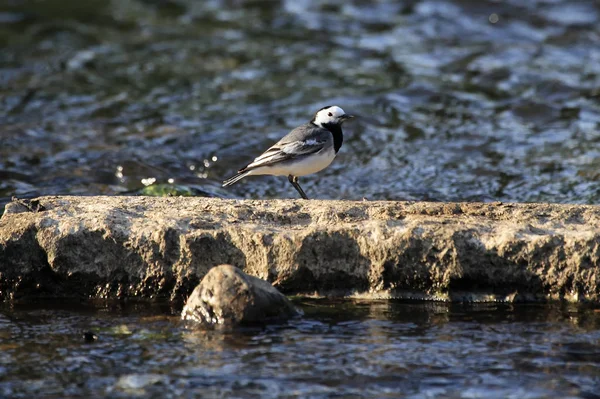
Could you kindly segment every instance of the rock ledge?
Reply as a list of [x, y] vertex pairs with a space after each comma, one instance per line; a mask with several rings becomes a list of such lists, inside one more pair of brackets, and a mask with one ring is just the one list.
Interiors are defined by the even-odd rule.
[[343, 295], [444, 300], [507, 301], [555, 299], [574, 301], [600, 301], [600, 206], [537, 204], [312, 201], [292, 200], [227, 200], [203, 198], [107, 197], [66, 197], [39, 197], [32, 207], [20, 201], [8, 204], [0, 222], [0, 300], [51, 297], [78, 297], [109, 298], [128, 297], [185, 299], [211, 267], [225, 263], [235, 265], [247, 273], [271, 282], [286, 294], [323, 295]]

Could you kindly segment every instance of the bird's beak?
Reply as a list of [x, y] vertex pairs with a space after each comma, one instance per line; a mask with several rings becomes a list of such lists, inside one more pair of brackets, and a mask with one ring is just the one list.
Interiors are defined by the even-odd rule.
[[348, 120], [349, 119], [353, 119], [354, 117], [354, 115], [345, 114], [341, 116], [342, 121]]

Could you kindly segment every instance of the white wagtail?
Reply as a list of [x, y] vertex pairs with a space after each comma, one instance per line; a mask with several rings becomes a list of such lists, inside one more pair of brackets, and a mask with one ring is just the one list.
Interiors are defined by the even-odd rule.
[[244, 168], [240, 169], [237, 174], [223, 182], [223, 186], [229, 186], [249, 175], [273, 175], [278, 176], [287, 175], [289, 181], [304, 199], [308, 199], [298, 182], [298, 177], [318, 172], [329, 166], [342, 146], [343, 136], [341, 126], [344, 121], [354, 117], [347, 114], [338, 106], [326, 106], [317, 111], [313, 119], [309, 122], [294, 129]]

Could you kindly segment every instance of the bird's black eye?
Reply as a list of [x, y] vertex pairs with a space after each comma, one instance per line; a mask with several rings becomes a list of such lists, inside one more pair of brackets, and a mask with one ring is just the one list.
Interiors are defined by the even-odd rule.
[[330, 113], [329, 111], [328, 116], [331, 117], [332, 115], [331, 111]]

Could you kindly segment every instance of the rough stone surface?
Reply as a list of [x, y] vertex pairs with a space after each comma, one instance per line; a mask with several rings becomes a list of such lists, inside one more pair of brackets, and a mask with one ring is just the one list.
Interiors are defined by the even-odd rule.
[[188, 299], [182, 313], [182, 319], [195, 322], [207, 326], [230, 326], [254, 324], [272, 321], [283, 321], [297, 314], [296, 309], [291, 302], [268, 282], [249, 275], [230, 265], [220, 265], [210, 269]]
[[538, 204], [310, 201], [296, 200], [227, 200], [203, 198], [109, 197], [41, 197], [33, 208], [19, 203], [9, 204], [0, 222], [0, 297], [5, 300], [32, 297], [85, 297], [104, 298], [129, 297], [185, 299], [211, 267], [225, 263], [235, 265], [250, 274], [271, 282], [286, 294], [343, 295], [451, 300], [527, 300], [551, 298], [600, 301], [600, 206]]

